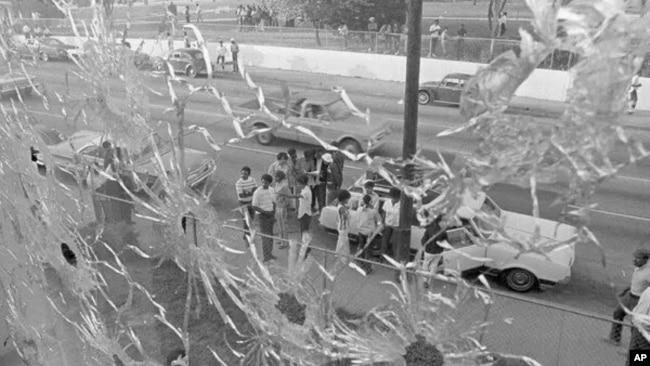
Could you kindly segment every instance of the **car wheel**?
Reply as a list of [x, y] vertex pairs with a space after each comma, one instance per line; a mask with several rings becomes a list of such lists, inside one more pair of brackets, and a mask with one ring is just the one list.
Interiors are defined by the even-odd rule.
[[356, 155], [362, 153], [363, 151], [360, 144], [356, 141], [348, 138], [341, 141], [339, 148], [342, 150], [344, 150]]
[[197, 73], [196, 69], [192, 66], [188, 66], [188, 67], [186, 70], [186, 74], [188, 77], [195, 78], [197, 77]]
[[426, 105], [430, 103], [431, 102], [431, 98], [430, 94], [426, 91], [424, 90], [420, 90], [418, 93], [418, 103], [421, 105]]
[[40, 55], [40, 59], [45, 62], [47, 62], [49, 59], [49, 55], [45, 52], [41, 52]]
[[537, 284], [537, 280], [536, 276], [529, 271], [524, 269], [516, 268], [510, 270], [506, 273], [504, 278], [506, 286], [510, 289], [517, 292], [527, 292], [534, 288]]
[[[273, 142], [274, 138], [273, 132], [269, 131], [268, 131], [256, 134], [256, 139], [260, 145], [269, 145]], [[254, 129], [257, 130], [269, 128], [266, 124], [258, 122], [254, 124]]]

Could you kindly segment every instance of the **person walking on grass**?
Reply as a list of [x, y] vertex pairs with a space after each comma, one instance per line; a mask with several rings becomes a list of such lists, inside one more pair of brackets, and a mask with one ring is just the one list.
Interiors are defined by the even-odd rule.
[[275, 218], [276, 202], [276, 195], [274, 189], [270, 186], [273, 181], [273, 177], [268, 174], [263, 174], [261, 178], [261, 187], [255, 190], [252, 200], [252, 206], [257, 215], [258, 219], [259, 229], [262, 235], [262, 242], [263, 262], [266, 262], [277, 259], [273, 254], [273, 230]]
[[633, 114], [637, 104], [638, 98], [638, 89], [642, 86], [640, 82], [639, 75], [640, 77], [640, 72], [639, 72], [633, 76], [631, 82], [630, 86], [628, 90], [628, 114]]
[[468, 34], [464, 24], [460, 24], [460, 28], [457, 32], [456, 41], [456, 59], [461, 61], [464, 57], [465, 39], [465, 38]]
[[186, 23], [189, 24], [191, 23], [190, 12], [190, 6], [188, 5], [186, 5], [185, 10], [185, 15]]
[[373, 204], [371, 195], [363, 195], [363, 202], [357, 210], [358, 214], [358, 222], [359, 238], [357, 256], [365, 261], [357, 261], [358, 266], [365, 272], [365, 276], [371, 274], [373, 271], [372, 267], [369, 261], [372, 244], [376, 235], [382, 226], [382, 222], [381, 217]]
[[441, 28], [439, 24], [439, 20], [436, 19], [429, 29], [430, 36], [429, 51], [428, 56], [429, 58], [433, 57], [437, 57], [435, 53], [437, 46], [438, 41], [440, 37], [441, 32]]
[[[633, 252], [635, 269], [631, 277], [631, 285], [619, 294], [619, 303], [613, 313], [613, 319], [618, 322], [622, 322], [626, 315], [625, 308], [630, 309], [634, 308], [639, 301], [640, 296], [650, 285], [650, 264], [647, 263], [650, 256], [650, 250], [646, 249], [639, 249]], [[622, 325], [618, 323], [613, 323], [610, 330], [609, 337], [604, 339], [604, 341], [615, 346], [620, 346], [621, 338]]]
[[285, 172], [279, 170], [275, 172], [275, 185], [274, 189], [276, 194], [276, 208], [275, 217], [278, 228], [278, 235], [280, 239], [278, 243], [278, 249], [285, 249], [288, 245], [288, 240], [287, 221], [289, 200], [293, 198], [289, 188]]
[[195, 14], [196, 12], [196, 22], [198, 23], [203, 21], [202, 14], [201, 10], [200, 5], [199, 3], [196, 3]]
[[441, 32], [440, 35], [441, 56], [446, 56], [447, 54], [447, 43], [449, 38], [448, 31], [448, 27], [444, 26], [446, 27], [443, 27]]
[[253, 195], [258, 186], [256, 180], [251, 175], [251, 168], [245, 165], [240, 171], [241, 177], [235, 184], [236, 192], [241, 214], [244, 218], [243, 225], [244, 233], [243, 238], [246, 244], [249, 244], [247, 237], [249, 234], [249, 227], [247, 221], [251, 222], [254, 220], [255, 212], [252, 207], [252, 203]]
[[167, 40], [168, 50], [169, 52], [173, 51], [174, 47], [174, 39], [172, 35], [171, 36], [171, 32], [167, 32]]
[[219, 40], [219, 44], [217, 48], [217, 54], [216, 65], [222, 64], [221, 65], [222, 71], [226, 70], [225, 69], [225, 58], [227, 51], [226, 47], [223, 44], [223, 40]]
[[370, 17], [367, 29], [369, 36], [369, 47], [368, 52], [372, 52], [376, 50], [377, 36], [378, 29], [378, 25], [376, 22], [374, 17]]
[[233, 71], [234, 72], [239, 72], [238, 61], [239, 46], [236, 42], [234, 38], [231, 38], [231, 40], [230, 51], [232, 55]]

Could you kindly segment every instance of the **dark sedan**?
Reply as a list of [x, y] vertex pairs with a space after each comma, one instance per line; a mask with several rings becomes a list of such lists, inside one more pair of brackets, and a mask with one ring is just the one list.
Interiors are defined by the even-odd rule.
[[422, 105], [430, 104], [434, 102], [439, 103], [455, 105], [460, 105], [460, 95], [467, 82], [473, 75], [458, 73], [454, 73], [446, 75], [441, 82], [426, 82], [419, 85], [418, 98], [418, 103]]
[[154, 62], [154, 68], [158, 70], [164, 70], [163, 62], [166, 61], [173, 67], [175, 73], [181, 73], [193, 78], [197, 77], [199, 75], [207, 75], [207, 63], [201, 50], [192, 48], [184, 48], [180, 49], [176, 49], [172, 51], [163, 59], [159, 59]]

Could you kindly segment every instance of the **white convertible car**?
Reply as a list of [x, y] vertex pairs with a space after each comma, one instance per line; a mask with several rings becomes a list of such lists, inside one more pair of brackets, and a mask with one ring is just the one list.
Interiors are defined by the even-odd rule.
[[[513, 237], [520, 238], [524, 241], [532, 235], [535, 229], [535, 219], [531, 216], [502, 210], [490, 197], [482, 193], [471, 204], [473, 210], [459, 210], [463, 226], [455, 227], [447, 229], [448, 242], [454, 249], [445, 251], [443, 255], [443, 268], [448, 273], [456, 271], [462, 273], [479, 271], [488, 275], [501, 276], [508, 288], [518, 292], [526, 292], [536, 287], [548, 287], [569, 282], [572, 265], [574, 261], [575, 251], [574, 246], [561, 246], [549, 252], [546, 256], [529, 252], [520, 254], [518, 250], [505, 243], [497, 243], [489, 245], [478, 245], [478, 239], [494, 239], [495, 233], [476, 216], [476, 209], [496, 216], [505, 221], [506, 232]], [[550, 242], [566, 241], [576, 234], [576, 227], [544, 219], [537, 219], [541, 236]], [[351, 213], [350, 234], [356, 240], [358, 215], [356, 211], [363, 196], [362, 184], [365, 178], [361, 178], [349, 189], [352, 195], [350, 202]], [[321, 211], [320, 223], [327, 231], [336, 232], [336, 201]], [[424, 229], [416, 220], [412, 226], [410, 247], [413, 252], [420, 249]], [[382, 202], [388, 199], [389, 186], [376, 182], [375, 192], [379, 194]]]

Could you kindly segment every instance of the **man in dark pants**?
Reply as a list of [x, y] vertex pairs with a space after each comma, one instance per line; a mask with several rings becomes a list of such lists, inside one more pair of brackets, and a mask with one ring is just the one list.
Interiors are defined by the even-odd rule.
[[[647, 262], [650, 257], [650, 250], [644, 249], [639, 249], [634, 252], [634, 266], [636, 267], [632, 275], [631, 282], [631, 286], [627, 288], [619, 294], [619, 303], [613, 313], [613, 319], [618, 322], [622, 322], [627, 314], [622, 306], [628, 309], [633, 309], [639, 301], [640, 296], [650, 285], [650, 266]], [[608, 338], [604, 339], [605, 342], [618, 346], [620, 346], [622, 325], [617, 323], [613, 323]]]
[[252, 201], [253, 195], [258, 186], [256, 180], [250, 176], [251, 170], [247, 165], [241, 168], [241, 177], [235, 184], [238, 201], [241, 209], [242, 215], [244, 216], [243, 227], [245, 231], [243, 237], [244, 241], [248, 245], [247, 235], [249, 234], [249, 228], [246, 219], [253, 221], [255, 213], [252, 207]]
[[258, 214], [259, 229], [262, 235], [263, 262], [266, 262], [277, 259], [272, 253], [273, 247], [273, 230], [275, 219], [276, 195], [274, 189], [270, 185], [274, 179], [268, 174], [264, 174], [261, 178], [261, 187], [255, 190], [252, 201], [252, 207]]
[[239, 46], [236, 42], [234, 38], [231, 38], [231, 42], [230, 51], [232, 55], [233, 71], [233, 72], [237, 72], [239, 71], [238, 64], [238, 60]]

